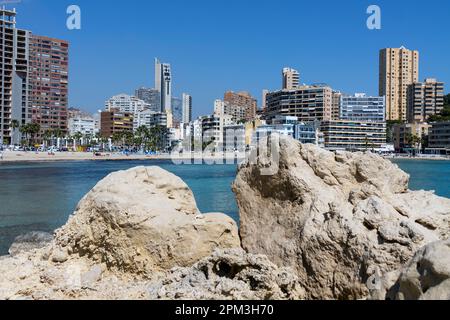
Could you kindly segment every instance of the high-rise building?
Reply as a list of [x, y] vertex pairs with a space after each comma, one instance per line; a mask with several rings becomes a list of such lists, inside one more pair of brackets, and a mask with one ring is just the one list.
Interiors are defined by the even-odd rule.
[[192, 97], [189, 95], [185, 93], [183, 93], [182, 98], [182, 122], [186, 124], [190, 123], [192, 120]]
[[341, 101], [342, 93], [338, 91], [333, 91], [332, 94], [332, 104], [331, 119], [334, 120], [338, 120], [340, 119], [341, 105]]
[[297, 117], [299, 121], [303, 122], [331, 120], [332, 116], [332, 94], [333, 90], [327, 86], [302, 86], [293, 90], [281, 90], [269, 93], [267, 96], [267, 107], [264, 115], [267, 120], [270, 120], [274, 118], [278, 115], [293, 116]]
[[266, 110], [267, 104], [267, 95], [269, 92], [269, 90], [265, 89], [262, 92], [262, 111], [264, 112]]
[[423, 82], [418, 82], [414, 83], [408, 87], [408, 122], [426, 122], [430, 116], [438, 114], [441, 112], [444, 106], [444, 82], [439, 82], [435, 79], [428, 78]]
[[161, 107], [161, 112], [171, 112], [172, 92], [172, 81], [171, 68], [170, 64], [162, 63], [156, 58], [155, 61], [155, 88], [159, 91], [160, 95]]
[[172, 98], [172, 113], [173, 119], [172, 119], [174, 128], [175, 127], [179, 127], [179, 126], [183, 119], [183, 100], [179, 98], [173, 97]]
[[32, 34], [30, 37], [30, 78], [31, 90], [30, 97], [32, 113], [32, 122], [40, 125], [41, 130], [41, 134], [50, 130], [60, 130], [65, 133], [68, 131], [68, 99], [69, 59], [69, 43], [66, 41]]
[[290, 68], [284, 68], [282, 72], [283, 81], [283, 85], [282, 88], [286, 90], [290, 90], [297, 89], [300, 85], [300, 75], [298, 71], [294, 69]]
[[380, 63], [379, 96], [386, 96], [386, 120], [398, 120], [407, 121], [407, 96], [408, 86], [419, 80], [419, 52], [411, 50], [402, 47], [400, 48], [388, 48], [380, 50]]
[[0, 81], [0, 144], [4, 143], [8, 144], [12, 143], [17, 144], [20, 142], [20, 134], [18, 126], [28, 123], [31, 119], [31, 114], [29, 108], [29, 31], [16, 29], [16, 10], [12, 11], [0, 8]]
[[236, 93], [232, 91], [227, 91], [224, 96], [224, 102], [229, 104], [230, 108], [240, 109], [244, 110], [244, 116], [238, 116], [242, 118], [235, 121], [243, 120], [247, 121], [251, 121], [256, 118], [257, 106], [257, 100], [251, 96], [248, 92], [240, 92]]
[[140, 88], [135, 90], [135, 96], [149, 105], [150, 109], [154, 112], [161, 112], [161, 97], [160, 93], [157, 89], [151, 88], [142, 87]]
[[344, 95], [341, 97], [340, 110], [340, 120], [365, 121], [385, 122], [385, 97], [376, 97], [368, 96], [363, 93], [357, 93], [353, 96]]

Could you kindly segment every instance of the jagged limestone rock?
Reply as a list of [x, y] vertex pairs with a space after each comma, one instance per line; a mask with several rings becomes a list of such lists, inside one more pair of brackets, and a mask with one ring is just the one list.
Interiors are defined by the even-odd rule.
[[[243, 247], [248, 253], [268, 255], [269, 260], [280, 266], [290, 267], [295, 270], [309, 299], [361, 299], [369, 297], [372, 277], [397, 270], [411, 259], [416, 251], [428, 243], [448, 238], [450, 231], [450, 199], [441, 198], [430, 192], [413, 192], [408, 190], [409, 176], [391, 162], [371, 153], [330, 152], [312, 145], [304, 145], [288, 137], [279, 137], [279, 142], [263, 145], [258, 154], [241, 165], [233, 187], [240, 211], [240, 233]], [[271, 159], [264, 156], [269, 149], [280, 153]], [[268, 176], [268, 167], [272, 172]]]
[[174, 299], [195, 300], [216, 299], [249, 300], [300, 299], [304, 297], [304, 291], [300, 286], [294, 271], [288, 268], [279, 268], [269, 261], [266, 256], [246, 254], [242, 249], [217, 250], [213, 255], [202, 260], [190, 268], [179, 268], [172, 270], [168, 276], [151, 285], [149, 291], [151, 299]]
[[114, 268], [127, 272], [146, 274], [158, 270], [170, 269], [177, 266], [190, 266], [219, 248], [240, 248], [240, 243], [236, 223], [229, 217], [223, 214], [201, 214], [198, 209], [192, 192], [180, 178], [158, 167], [138, 167], [133, 169], [113, 173], [98, 183], [81, 201], [67, 224], [56, 232], [56, 244], [59, 250], [65, 250], [70, 254], [77, 254], [107, 264], [109, 268]]
[[387, 294], [387, 298], [391, 299], [406, 300], [450, 300], [450, 241], [446, 240], [429, 244], [417, 252], [413, 259], [404, 267], [400, 276], [397, 282]]

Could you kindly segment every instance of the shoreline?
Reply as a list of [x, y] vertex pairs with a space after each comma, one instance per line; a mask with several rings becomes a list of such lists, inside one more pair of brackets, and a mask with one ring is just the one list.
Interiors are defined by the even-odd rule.
[[234, 161], [241, 159], [234, 154], [230, 154], [230, 157], [214, 156], [206, 156], [194, 154], [190, 157], [173, 157], [169, 154], [155, 155], [126, 155], [118, 153], [105, 153], [101, 156], [95, 156], [89, 152], [63, 152], [65, 153], [58, 152], [53, 155], [43, 152], [38, 153], [34, 152], [10, 152], [3, 152], [3, 159], [0, 160], [0, 164], [23, 163], [55, 162], [66, 162], [89, 161], [144, 161], [149, 160], [156, 161], [154, 160], [167, 161], [190, 161], [195, 164], [198, 161], [218, 161], [222, 160], [225, 162], [230, 159], [234, 159]]
[[[228, 154], [228, 156], [205, 156], [193, 153], [191, 157], [173, 157], [169, 154], [153, 155], [126, 155], [118, 153], [105, 153], [101, 156], [95, 156], [89, 152], [59, 152], [52, 155], [42, 152], [38, 153], [34, 152], [25, 152], [21, 151], [17, 152], [9, 151], [3, 153], [3, 159], [0, 160], [0, 164], [44, 162], [65, 162], [88, 161], [143, 161], [150, 160], [173, 161], [191, 161], [195, 163], [200, 160], [203, 162], [206, 161], [218, 161], [223, 160], [224, 164], [228, 160], [234, 159], [234, 161], [243, 159], [240, 155], [232, 154]], [[396, 156], [385, 156], [382, 158], [389, 160], [434, 161], [450, 161], [450, 158], [440, 157], [418, 157]]]
[[405, 157], [400, 156], [396, 157], [383, 157], [384, 159], [391, 160], [403, 160], [420, 161], [450, 161], [450, 158], [438, 157]]

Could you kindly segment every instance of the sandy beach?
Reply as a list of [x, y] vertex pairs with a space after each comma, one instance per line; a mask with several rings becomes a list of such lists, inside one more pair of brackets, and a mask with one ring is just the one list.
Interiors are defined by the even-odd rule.
[[[125, 155], [121, 153], [101, 153], [101, 156], [96, 156], [90, 152], [56, 152], [52, 155], [45, 152], [33, 152], [11, 151], [3, 151], [3, 160], [0, 159], [0, 163], [27, 162], [75, 161], [116, 161], [139, 160], [168, 160], [181, 161], [193, 159], [214, 160], [219, 160], [224, 158], [220, 155], [213, 156], [209, 155], [193, 154], [190, 158], [189, 156], [176, 158], [172, 158], [172, 155], [168, 154], [152, 155], [143, 155], [137, 154]], [[233, 153], [226, 155], [227, 159], [235, 159], [236, 155]]]
[[170, 155], [129, 155], [129, 156], [119, 153], [104, 153], [100, 156], [96, 156], [92, 153], [84, 152], [57, 152], [51, 155], [46, 152], [27, 152], [5, 151], [3, 153], [3, 158], [0, 162], [32, 162], [55, 161], [80, 161], [123, 160], [163, 160], [170, 159]]
[[[215, 156], [207, 155], [193, 154], [192, 157], [182, 157], [174, 159], [170, 154], [151, 155], [133, 154], [127, 156], [121, 153], [101, 153], [101, 156], [96, 156], [90, 152], [57, 152], [52, 155], [45, 152], [34, 152], [12, 151], [3, 151], [3, 159], [0, 159], [0, 163], [25, 162], [67, 161], [107, 161], [146, 160], [171, 160], [180, 161], [184, 159], [193, 159], [214, 160], [224, 159], [222, 154], [222, 156], [218, 154]], [[446, 161], [450, 161], [450, 158], [447, 157], [431, 156], [411, 157], [403, 156], [386, 156], [385, 159], [394, 160], [425, 160]], [[234, 159], [236, 155], [232, 153], [226, 154], [226, 159]], [[240, 158], [245, 157], [245, 155], [240, 155]]]

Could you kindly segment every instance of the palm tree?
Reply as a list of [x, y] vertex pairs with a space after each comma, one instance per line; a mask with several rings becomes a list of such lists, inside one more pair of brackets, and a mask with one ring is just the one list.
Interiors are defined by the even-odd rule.
[[15, 131], [20, 127], [20, 122], [17, 120], [12, 120], [11, 123], [12, 134], [13, 136], [15, 135]]
[[42, 135], [45, 144], [48, 145], [49, 145], [52, 139], [53, 135], [53, 131], [51, 130], [46, 130], [43, 135], [43, 137]]
[[31, 143], [34, 144], [35, 138], [35, 137], [40, 131], [40, 125], [36, 123], [32, 123], [31, 122], [30, 127]]
[[74, 144], [74, 148], [75, 147], [79, 140], [80, 141], [83, 137], [83, 135], [79, 132], [76, 133], [72, 136]]
[[20, 132], [27, 142], [27, 144], [29, 144], [28, 137], [30, 133], [30, 129], [29, 124], [24, 124], [26, 125], [23, 125], [19, 128]]

